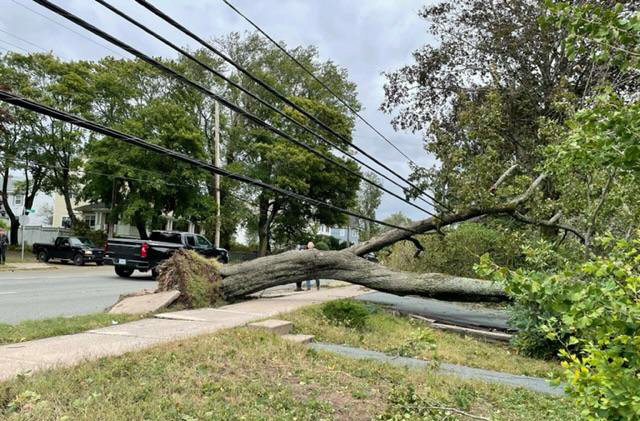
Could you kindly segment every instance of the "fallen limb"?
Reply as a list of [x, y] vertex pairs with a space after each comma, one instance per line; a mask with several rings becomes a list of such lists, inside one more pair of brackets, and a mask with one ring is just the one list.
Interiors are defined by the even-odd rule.
[[465, 301], [498, 301], [507, 299], [504, 291], [496, 285], [488, 281], [454, 276], [436, 273], [417, 273], [394, 271], [356, 256], [349, 251], [329, 251], [308, 250], [304, 251], [292, 251], [224, 267], [220, 271], [222, 278], [221, 291], [226, 299], [231, 299], [272, 287], [310, 279], [336, 279], [360, 285], [380, 291], [401, 295], [415, 295], [427, 297]]

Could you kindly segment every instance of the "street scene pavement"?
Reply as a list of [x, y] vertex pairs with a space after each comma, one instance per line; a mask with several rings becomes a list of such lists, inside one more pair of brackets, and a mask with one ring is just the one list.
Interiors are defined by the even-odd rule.
[[115, 303], [120, 295], [147, 288], [155, 288], [156, 284], [150, 276], [136, 273], [129, 279], [121, 278], [116, 275], [112, 266], [97, 267], [90, 265], [80, 267], [59, 265], [55, 269], [14, 272], [0, 272], [0, 323], [16, 323], [20, 321], [91, 313], [102, 311]]

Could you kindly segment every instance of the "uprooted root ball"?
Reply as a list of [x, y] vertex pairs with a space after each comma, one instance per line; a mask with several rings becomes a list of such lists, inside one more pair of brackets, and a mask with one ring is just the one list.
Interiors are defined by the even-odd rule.
[[223, 300], [223, 295], [221, 289], [221, 278], [220, 273], [221, 265], [217, 260], [205, 258], [190, 250], [178, 249], [173, 255], [158, 267], [158, 291], [178, 290], [181, 294], [177, 301], [189, 308], [205, 307], [220, 304]]

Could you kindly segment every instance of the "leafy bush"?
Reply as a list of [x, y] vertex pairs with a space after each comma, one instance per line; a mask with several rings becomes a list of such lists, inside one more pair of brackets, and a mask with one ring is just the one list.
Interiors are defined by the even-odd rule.
[[325, 318], [336, 324], [356, 329], [361, 329], [365, 327], [368, 318], [372, 311], [363, 303], [352, 300], [344, 299], [325, 303], [322, 307], [322, 312]]
[[[630, 421], [640, 419], [640, 336], [640, 240], [626, 241], [608, 238], [600, 240], [600, 247], [611, 250], [607, 256], [594, 258], [582, 264], [566, 263], [564, 270], [553, 272], [542, 270], [522, 270], [512, 271], [502, 268], [497, 269], [485, 258], [480, 268], [503, 284], [508, 294], [514, 298], [519, 312], [520, 346], [539, 347], [545, 343], [552, 350], [558, 349], [563, 361], [566, 389], [582, 408], [585, 419]], [[550, 251], [544, 248], [538, 253], [530, 251], [539, 262], [543, 262]]]
[[387, 350], [386, 352], [397, 355], [407, 357], [414, 357], [425, 351], [429, 351], [436, 348], [436, 342], [431, 331], [424, 329], [418, 329], [403, 343], [396, 347]]
[[501, 229], [470, 222], [461, 224], [455, 228], [447, 231], [445, 236], [435, 235], [416, 236], [426, 250], [418, 258], [414, 257], [416, 250], [415, 246], [409, 242], [396, 243], [383, 258], [385, 264], [395, 269], [419, 272], [440, 272], [460, 276], [473, 277], [477, 276], [473, 266], [479, 262], [481, 256], [489, 252], [497, 264], [511, 268], [517, 267], [521, 259], [520, 246], [522, 239]]

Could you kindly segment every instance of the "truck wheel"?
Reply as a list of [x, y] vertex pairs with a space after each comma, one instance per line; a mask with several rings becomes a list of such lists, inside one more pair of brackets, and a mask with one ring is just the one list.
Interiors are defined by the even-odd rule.
[[82, 254], [76, 254], [73, 259], [74, 264], [77, 266], [83, 266], [85, 262], [84, 263], [84, 258]]
[[125, 278], [129, 278], [132, 274], [134, 270], [132, 269], [121, 267], [116, 266], [115, 269], [115, 273], [119, 276]]
[[96, 260], [96, 265], [99, 266], [103, 266], [104, 262], [105, 261], [99, 260], [97, 262]]
[[49, 261], [49, 257], [47, 252], [43, 250], [39, 252], [37, 256], [37, 259], [41, 262], [47, 263]]

